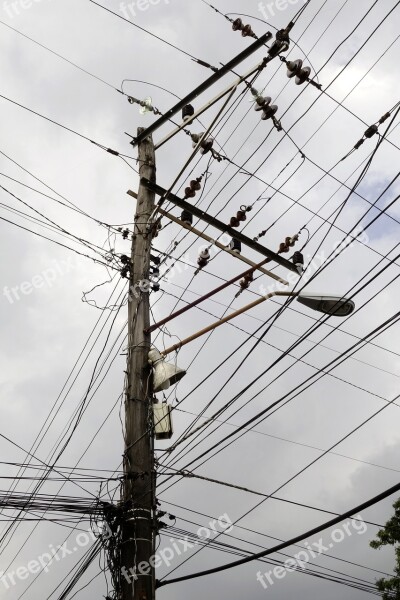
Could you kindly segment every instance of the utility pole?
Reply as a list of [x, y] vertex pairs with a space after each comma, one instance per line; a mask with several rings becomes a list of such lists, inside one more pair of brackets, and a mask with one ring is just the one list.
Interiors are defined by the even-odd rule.
[[[150, 272], [151, 244], [154, 233], [154, 224], [150, 222], [155, 206], [155, 195], [157, 194], [192, 213], [209, 224], [279, 264], [298, 273], [295, 265], [242, 234], [156, 185], [155, 148], [151, 135], [187, 105], [265, 44], [273, 35], [267, 32], [225, 65], [218, 69], [204, 82], [147, 128], [139, 128], [136, 136], [130, 141], [133, 147], [138, 147], [140, 182], [138, 193], [130, 265], [126, 265], [125, 271], [130, 273], [127, 379], [125, 391], [125, 432], [124, 477], [122, 500], [121, 541], [119, 554], [120, 564], [118, 581], [121, 600], [155, 600], [155, 542], [157, 521], [156, 510], [156, 477], [154, 465], [154, 420], [153, 399], [154, 391], [165, 389], [164, 384], [174, 384], [184, 376], [185, 371], [165, 362], [161, 353], [154, 348], [151, 358], [155, 374], [158, 369], [158, 383], [153, 386], [153, 374], [149, 359], [151, 347], [150, 316]], [[276, 33], [276, 40], [268, 50], [268, 56], [203, 108], [197, 111], [197, 115], [202, 113], [219, 99], [233, 92], [239, 84], [252, 75], [261, 72], [269, 62], [288, 46], [288, 29]], [[270, 118], [271, 109], [268, 102], [264, 114], [265, 118]], [[275, 274], [265, 271], [260, 264], [259, 269], [276, 279]], [[181, 129], [181, 124], [168, 139]], [[189, 123], [184, 119], [185, 127]]]
[[[153, 416], [153, 391], [151, 371], [148, 358], [151, 342], [151, 333], [144, 333], [150, 328], [150, 255], [153, 229], [149, 221], [155, 205], [155, 193], [140, 185], [138, 192], [134, 231], [132, 242], [129, 305], [127, 380], [125, 400], [125, 429], [124, 478], [123, 498], [125, 510], [123, 514], [121, 555], [121, 600], [155, 600], [155, 588], [154, 551], [155, 529], [155, 490]], [[143, 138], [138, 146], [139, 171], [141, 177], [146, 177], [155, 183], [155, 154], [152, 136]], [[144, 128], [138, 128], [138, 135], [142, 134]]]

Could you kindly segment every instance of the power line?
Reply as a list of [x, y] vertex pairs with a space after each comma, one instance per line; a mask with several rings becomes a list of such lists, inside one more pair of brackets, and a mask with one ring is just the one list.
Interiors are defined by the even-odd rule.
[[88, 248], [99, 255], [104, 259], [103, 253], [104, 249], [73, 234], [62, 227], [53, 221], [45, 215], [33, 207], [28, 203], [6, 188], [0, 184], [0, 189], [19, 202], [43, 218], [49, 223], [57, 230], [62, 233], [72, 238], [84, 246]]
[[123, 92], [108, 82], [84, 68], [45, 45], [6, 23], [0, 20], [0, 24], [4, 26], [32, 42], [57, 57], [86, 74], [107, 86], [120, 93], [123, 94]]
[[97, 224], [107, 228], [108, 229], [114, 227], [108, 224], [88, 215], [83, 211], [72, 204], [70, 205], [63, 202], [51, 196], [16, 179], [4, 173], [0, 173], [0, 177], [4, 177], [11, 181], [20, 185], [27, 189], [36, 193], [40, 195], [45, 198], [49, 199], [58, 204], [83, 216], [85, 216]]
[[[260, 423], [277, 411], [271, 412], [278, 405], [280, 409], [305, 391], [315, 383], [314, 378], [320, 374], [318, 380], [324, 377], [348, 358], [347, 354], [356, 352], [360, 343], [357, 343], [333, 360], [310, 376], [301, 383], [257, 414], [256, 416], [249, 419], [242, 425], [237, 428], [236, 431], [226, 435], [223, 439], [216, 443], [207, 450], [203, 452], [188, 464], [184, 468], [206, 456], [214, 449], [244, 430], [248, 431], [248, 427], [261, 419]], [[266, 370], [243, 389], [221, 409], [211, 419], [219, 416], [231, 406], [235, 402], [263, 376], [272, 367], [268, 367]], [[400, 313], [395, 313], [392, 317], [365, 336], [362, 342], [367, 342], [368, 338], [374, 336], [378, 335], [388, 327], [390, 327], [400, 319]], [[269, 387], [274, 382], [271, 382], [245, 403], [247, 405]], [[285, 351], [277, 360], [273, 362], [272, 366], [281, 360], [285, 356], [287, 351]], [[394, 401], [384, 400], [388, 403], [382, 408], [384, 409], [394, 404]], [[283, 375], [281, 373], [274, 381]], [[300, 389], [305, 385], [305, 389]], [[294, 396], [291, 395], [296, 392]]]
[[358, 506], [327, 522], [306, 532], [294, 537], [288, 541], [282, 543], [263, 551], [225, 565], [173, 579], [158, 582], [158, 587], [162, 587], [170, 584], [188, 580], [224, 571], [247, 563], [274, 553], [306, 539], [334, 526], [347, 518], [352, 516], [378, 503], [394, 494], [400, 490], [400, 483], [383, 492]]
[[[374, 413], [373, 414], [336, 443], [320, 456], [307, 465], [288, 480], [269, 495], [271, 496], [278, 492], [290, 482], [296, 478], [306, 470], [317, 462], [329, 452], [345, 440], [374, 418], [390, 405], [394, 403], [400, 396], [397, 396], [391, 400], [390, 403]], [[242, 520], [246, 516], [252, 512], [267, 500], [269, 498], [264, 498], [264, 499], [238, 519], [238, 521]], [[286, 401], [289, 402], [290, 400]]]
[[[325, 552], [324, 557], [350, 565], [355, 566], [381, 575], [392, 576], [388, 573], [377, 570], [370, 567], [347, 560]], [[255, 530], [250, 528], [235, 524], [235, 528], [270, 540], [271, 539], [276, 541], [283, 542], [284, 540]], [[163, 503], [176, 508], [183, 510], [192, 514], [199, 515], [212, 520], [214, 517], [204, 513], [173, 503], [162, 498]], [[259, 544], [252, 543], [259, 547], [264, 547]], [[229, 535], [225, 531], [223, 535]], [[178, 519], [183, 519], [179, 515]], [[302, 548], [304, 546], [298, 546]]]
[[46, 121], [51, 123], [91, 143], [110, 154], [127, 158], [132, 158], [132, 157], [122, 154], [117, 151], [102, 144], [93, 140], [85, 135], [78, 132], [34, 110], [4, 95], [0, 94], [0, 98], [32, 114], [41, 118]]
[[38, 237], [52, 242], [57, 245], [69, 250], [79, 255], [89, 259], [96, 263], [106, 267], [110, 269], [119, 270], [109, 264], [103, 262], [98, 259], [82, 253], [77, 250], [63, 244], [59, 242], [41, 234], [7, 219], [3, 217], [0, 217], [0, 220], [13, 225], [23, 230], [33, 234]]
[[134, 27], [142, 31], [161, 42], [178, 51], [186, 56], [196, 62], [200, 62], [197, 58], [188, 52], [168, 41], [164, 38], [162, 38], [139, 25], [106, 7], [100, 4], [94, 0], [88, 0], [93, 4], [94, 4], [105, 11], [111, 14], [128, 23]]
[[[105, 349], [116, 319], [118, 315], [118, 311], [114, 317], [112, 324], [102, 351], [96, 362], [88, 388], [88, 389], [83, 399], [78, 406], [71, 422], [73, 425], [71, 432], [67, 433], [71, 426], [69, 424], [60, 438], [56, 443], [49, 456], [49, 460], [52, 464], [47, 472], [43, 475], [41, 483], [38, 483], [31, 495], [32, 499], [35, 496], [48, 475], [50, 474], [53, 468], [68, 445], [87, 407], [87, 405], [91, 400], [105, 378], [121, 348], [122, 344], [118, 349], [117, 353], [113, 359], [105, 375], [99, 385], [90, 399], [88, 398], [92, 387], [99, 376], [95, 377], [97, 366]], [[61, 450], [59, 448], [60, 441], [68, 435]], [[11, 530], [11, 525], [2, 537], [1, 541], [3, 542], [5, 537]], [[27, 538], [29, 539], [37, 527], [37, 524]], [[65, 484], [60, 487], [60, 491], [62, 490]], [[110, 355], [115, 343], [109, 352]], [[4, 547], [2, 551], [0, 554], [4, 551]], [[19, 550], [16, 555], [17, 556], [20, 550]], [[7, 568], [8, 569], [12, 562]]]
[[[94, 221], [98, 224], [108, 228], [112, 227], [106, 223], [102, 222], [91, 216], [75, 204], [59, 193], [34, 174], [4, 152], [0, 149], [0, 154], [6, 158], [45, 187], [49, 190], [57, 195], [58, 197], [63, 199], [69, 206], [73, 210], [81, 214]], [[49, 196], [44, 194], [38, 190], [34, 189], [27, 185], [2, 173], [1, 175], [18, 183], [31, 190], [57, 202], [61, 202], [60, 201]]]
[[[256, 382], [286, 356], [288, 352], [289, 352], [295, 348], [313, 331], [311, 329], [292, 345], [289, 349], [282, 353], [278, 359], [274, 361], [268, 368], [263, 371], [263, 373], [254, 380], [233, 398], [230, 402], [225, 405], [223, 410], [225, 410], [234, 402], [239, 398]], [[276, 319], [280, 315], [282, 311], [282, 307], [276, 314], [272, 316], [272, 323], [268, 325], [261, 338], [258, 338], [256, 343], [241, 362], [239, 366], [235, 370], [237, 373], [237, 369], [244, 364], [245, 360], [250, 356], [256, 347], [265, 336], [270, 329]], [[338, 360], [344, 355], [342, 354], [328, 364], [323, 369], [325, 376], [327, 373], [325, 369], [331, 365], [336, 363], [334, 362]], [[224, 384], [210, 402], [208, 404], [204, 410], [206, 410], [210, 405], [218, 396], [224, 388]], [[360, 338], [360, 340], [351, 347], [353, 348], [357, 348], [359, 344], [367, 340], [369, 336], [363, 337], [365, 338]], [[321, 322], [317, 322], [314, 328], [314, 331], [321, 326]], [[364, 305], [364, 306], [371, 302], [373, 298], [369, 298], [369, 299]], [[371, 279], [372, 282], [380, 273], [374, 275]], [[213, 417], [218, 417], [221, 412], [217, 412]], [[302, 358], [312, 350], [308, 350], [301, 358]], [[381, 273], [389, 267], [385, 266], [381, 272]], [[299, 359], [297, 359], [290, 368], [297, 363]], [[369, 282], [362, 287], [366, 287], [371, 282]], [[262, 326], [255, 332], [256, 334]], [[324, 339], [332, 333], [330, 332]], [[267, 322], [271, 321], [271, 317]], [[362, 290], [360, 290], [356, 293], [358, 293]], [[262, 392], [260, 392], [256, 395], [258, 395]], [[371, 336], [373, 333], [371, 331]], [[285, 373], [288, 371], [286, 369]], [[315, 376], [313, 375], [311, 379]], [[283, 374], [282, 374], [277, 377], [279, 377]], [[354, 285], [352, 289], [354, 289]], [[284, 305], [284, 307], [288, 305]], [[251, 337], [247, 339], [251, 339]], [[224, 362], [227, 360], [226, 358]]]
[[[308, 444], [292, 440], [268, 433], [257, 430], [253, 428], [247, 430], [247, 432], [259, 435], [287, 443], [321, 452], [325, 451], [323, 448]], [[330, 451], [329, 454], [343, 458], [366, 465], [394, 472], [400, 472], [400, 470], [398, 469], [375, 463], [339, 453]], [[200, 417], [200, 415], [182, 409], [178, 407], [175, 411], [191, 415], [191, 416], [208, 420], [209, 417], [205, 416]], [[235, 428], [239, 428], [239, 424], [234, 424], [228, 421], [224, 421], [216, 419], [215, 422]]]
[[[192, 471], [184, 469], [180, 470], [159, 463], [159, 465], [174, 472], [175, 475], [178, 475], [184, 478], [192, 478], [197, 479], [233, 489], [234, 489], [273, 500], [297, 506], [319, 512], [332, 515], [339, 516], [339, 514], [328, 510], [298, 502], [288, 499], [267, 494], [244, 487], [236, 484], [232, 484], [221, 480], [196, 474]], [[375, 526], [379, 528], [385, 527], [381, 524], [374, 523], [370, 521], [362, 520], [367, 524]], [[169, 475], [169, 473], [165, 472], [160, 475], [165, 476]], [[356, 518], [355, 518], [355, 520], [361, 520]]]

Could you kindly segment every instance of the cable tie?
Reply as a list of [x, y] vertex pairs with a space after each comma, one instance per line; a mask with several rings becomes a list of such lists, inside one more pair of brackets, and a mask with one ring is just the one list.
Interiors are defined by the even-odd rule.
[[149, 403], [145, 400], [139, 399], [138, 398], [134, 398], [130, 397], [129, 400], [129, 401], [142, 403], [147, 405]]
[[379, 124], [383, 124], [391, 115], [391, 113], [389, 112], [385, 113], [379, 120]]
[[278, 132], [281, 131], [282, 131], [283, 128], [281, 124], [281, 121], [277, 119], [273, 116], [272, 115], [272, 120], [274, 125]]
[[289, 33], [294, 26], [296, 24], [292, 21], [290, 22], [289, 23], [284, 31], [288, 33]]
[[210, 69], [214, 72], [218, 72], [218, 68], [214, 67], [208, 63], [200, 59], [192, 59], [193, 62], [196, 62], [202, 66], [203, 66]]
[[365, 131], [364, 136], [369, 139], [373, 137], [378, 131], [378, 125], [374, 124], [375, 125], [372, 125]]

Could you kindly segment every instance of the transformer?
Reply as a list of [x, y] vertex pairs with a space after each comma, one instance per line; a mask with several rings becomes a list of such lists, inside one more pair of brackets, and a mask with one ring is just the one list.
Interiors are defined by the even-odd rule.
[[154, 423], [155, 431], [155, 436], [156, 440], [167, 440], [172, 438], [173, 432], [173, 428], [171, 410], [172, 412], [172, 406], [166, 403], [154, 403], [153, 406]]

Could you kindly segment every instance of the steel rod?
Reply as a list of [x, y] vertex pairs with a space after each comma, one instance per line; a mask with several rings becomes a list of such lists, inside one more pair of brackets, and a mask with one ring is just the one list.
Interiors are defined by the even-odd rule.
[[169, 322], [175, 318], [185, 313], [191, 309], [197, 306], [206, 300], [212, 297], [216, 294], [225, 289], [247, 275], [253, 273], [256, 269], [266, 263], [268, 259], [266, 259], [254, 267], [240, 274], [226, 282], [204, 295], [200, 297], [196, 300], [158, 322], [152, 325], [149, 329], [145, 330], [145, 333], [151, 333], [165, 324]]
[[249, 304], [236, 311], [214, 323], [204, 328], [161, 352], [161, 354], [165, 356], [174, 351], [179, 349], [198, 338], [240, 315], [254, 307], [275, 296], [287, 296], [285, 297], [297, 296], [296, 292], [275, 291], [261, 297]]

